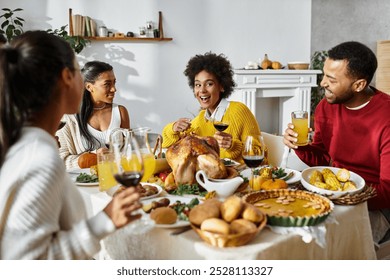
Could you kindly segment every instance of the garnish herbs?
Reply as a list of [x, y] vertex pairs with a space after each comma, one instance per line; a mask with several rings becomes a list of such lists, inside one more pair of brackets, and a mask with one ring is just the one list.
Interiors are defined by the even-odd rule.
[[199, 204], [199, 202], [198, 198], [193, 198], [188, 204], [178, 201], [177, 201], [173, 204], [168, 207], [170, 207], [175, 210], [178, 216], [179, 220], [188, 221], [188, 217], [190, 210], [194, 207]]
[[76, 182], [83, 183], [87, 183], [98, 182], [98, 176], [95, 174], [89, 175], [91, 174], [84, 173], [80, 173], [76, 179]]
[[186, 185], [180, 185], [174, 190], [170, 192], [170, 194], [177, 195], [181, 196], [185, 194], [190, 194], [204, 196], [206, 195], [207, 191], [202, 191], [197, 184], [188, 185], [188, 184]]

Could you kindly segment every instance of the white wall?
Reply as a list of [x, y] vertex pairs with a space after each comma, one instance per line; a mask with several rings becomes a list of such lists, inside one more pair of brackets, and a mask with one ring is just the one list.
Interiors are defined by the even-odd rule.
[[25, 30], [56, 28], [68, 23], [68, 9], [72, 8], [74, 13], [91, 16], [98, 22], [117, 32], [138, 31], [138, 27], [144, 25], [147, 20], [152, 20], [157, 24], [159, 11], [163, 11], [164, 37], [172, 37], [173, 41], [160, 43], [94, 42], [79, 55], [80, 64], [93, 59], [106, 61], [113, 65], [118, 82], [116, 102], [125, 105], [129, 110], [132, 126], [149, 126], [155, 131], [161, 131], [166, 124], [180, 117], [189, 117], [197, 114], [198, 104], [194, 98], [183, 73], [186, 63], [193, 55], [210, 51], [226, 54], [235, 68], [243, 68], [248, 61], [259, 61], [266, 52], [271, 60], [278, 60], [285, 65], [288, 61], [309, 60], [310, 56], [311, 10], [311, 0], [141, 0], [65, 0], [2, 0], [1, 6], [11, 8], [23, 7], [24, 11], [19, 14], [26, 19]]
[[390, 0], [345, 0], [341, 1], [337, 0], [312, 0], [312, 52], [319, 50], [327, 50], [341, 42], [353, 40], [362, 42], [372, 49], [376, 53], [377, 48], [376, 43], [379, 40], [390, 40]]

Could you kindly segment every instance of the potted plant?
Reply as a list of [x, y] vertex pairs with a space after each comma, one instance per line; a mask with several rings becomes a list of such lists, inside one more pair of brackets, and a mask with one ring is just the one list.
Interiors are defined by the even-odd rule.
[[77, 54], [81, 52], [86, 46], [90, 41], [80, 36], [70, 36], [66, 30], [67, 25], [65, 25], [60, 27], [60, 29], [53, 29], [55, 30], [49, 29], [46, 31], [49, 33], [61, 37], [69, 43], [73, 49]]
[[0, 26], [0, 34], [6, 37], [6, 38], [8, 42], [14, 37], [19, 35], [23, 33], [23, 25], [25, 20], [21, 17], [15, 16], [15, 12], [16, 13], [23, 10], [24, 9], [18, 8], [12, 10], [8, 8], [2, 8], [2, 12], [3, 10], [4, 12], [1, 16], [0, 14], [0, 19], [4, 19]]
[[[23, 11], [23, 9], [19, 8], [12, 10], [8, 8], [3, 8], [4, 14], [0, 15], [0, 19], [4, 18], [4, 19], [0, 26], [0, 35], [4, 35], [8, 42], [14, 37], [19, 35], [23, 33], [23, 25], [25, 21], [24, 19], [14, 15], [18, 12]], [[51, 29], [45, 30], [49, 33], [61, 37], [69, 43], [74, 51], [78, 54], [82, 51], [89, 41], [89, 40], [79, 36], [69, 36], [66, 30], [67, 24], [58, 29]]]
[[[317, 74], [317, 87], [313, 87], [311, 90], [311, 108], [310, 106], [311, 114], [311, 125], [310, 125], [314, 130], [314, 121], [313, 123], [314, 117], [315, 109], [319, 102], [323, 99], [324, 95], [324, 90], [320, 85], [321, 82], [323, 77], [323, 73], [319, 73], [321, 74]], [[323, 50], [324, 51], [315, 51], [312, 56], [311, 59], [311, 64], [310, 69], [317, 70], [323, 70], [324, 63], [326, 59], [328, 56], [328, 52]]]

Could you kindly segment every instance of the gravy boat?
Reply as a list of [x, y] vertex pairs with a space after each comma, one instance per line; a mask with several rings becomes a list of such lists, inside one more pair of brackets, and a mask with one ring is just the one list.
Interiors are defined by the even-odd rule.
[[238, 176], [234, 178], [228, 179], [209, 179], [206, 174], [204, 170], [199, 170], [196, 174], [196, 179], [199, 184], [205, 189], [209, 192], [215, 191], [218, 197], [223, 198], [225, 198], [231, 196], [244, 181], [242, 177]]

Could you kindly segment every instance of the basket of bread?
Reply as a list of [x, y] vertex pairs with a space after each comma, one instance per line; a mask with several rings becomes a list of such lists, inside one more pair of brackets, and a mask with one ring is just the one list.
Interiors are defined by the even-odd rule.
[[212, 246], [221, 247], [235, 247], [245, 245], [254, 239], [259, 232], [263, 229], [267, 222], [267, 217], [259, 209], [252, 205], [244, 202], [241, 198], [233, 195], [222, 201], [215, 199], [206, 200], [203, 204], [199, 204], [192, 209], [189, 215], [189, 219], [191, 226], [201, 239]]

